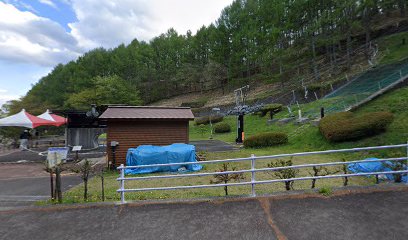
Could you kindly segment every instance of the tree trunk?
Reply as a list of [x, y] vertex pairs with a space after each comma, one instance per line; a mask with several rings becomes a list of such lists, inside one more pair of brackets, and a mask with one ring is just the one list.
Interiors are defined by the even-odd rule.
[[279, 74], [281, 82], [281, 88], [284, 88], [285, 78], [284, 80], [283, 72], [283, 68], [281, 56], [279, 54]]
[[102, 171], [101, 176], [101, 185], [102, 197], [102, 201], [105, 201], [105, 197], [104, 184], [104, 176]]
[[316, 46], [315, 37], [313, 33], [312, 35], [311, 42], [312, 58], [312, 66], [314, 74], [315, 79], [317, 82], [320, 78], [319, 73], [318, 67], [317, 69], [316, 56]]
[[347, 31], [347, 41], [346, 45], [347, 53], [347, 69], [349, 70], [351, 67], [351, 35], [350, 31]]
[[337, 64], [336, 51], [336, 44], [333, 44], [332, 47], [332, 55], [333, 59], [334, 67], [335, 68]]
[[291, 181], [285, 181], [285, 187], [287, 191], [290, 191], [291, 189]]
[[88, 196], [88, 180], [86, 179], [84, 179], [84, 200], [87, 201], [87, 196], [88, 198], [87, 194]]
[[[225, 195], [228, 196], [228, 186], [224, 186]], [[224, 183], [226, 184], [229, 182], [225, 180], [224, 179]], [[227, 176], [226, 175], [226, 177], [227, 177]]]
[[400, 11], [401, 17], [405, 17], [406, 15], [406, 0], [400, 0], [398, 1], [398, 5], [400, 9]]
[[348, 177], [344, 177], [344, 179], [343, 186], [347, 186], [348, 184]]
[[363, 18], [365, 33], [365, 41], [366, 47], [365, 45], [366, 51], [366, 59], [369, 60], [369, 54], [370, 48], [369, 44], [371, 40], [371, 34], [370, 36], [371, 31], [370, 26], [370, 15], [369, 11], [366, 6], [366, 8], [364, 10], [364, 14]]
[[312, 179], [312, 184], [311, 188], [314, 189], [315, 187], [316, 179]]

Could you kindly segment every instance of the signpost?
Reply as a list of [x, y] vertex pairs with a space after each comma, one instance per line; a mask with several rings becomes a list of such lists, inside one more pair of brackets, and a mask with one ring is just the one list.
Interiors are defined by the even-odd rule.
[[75, 161], [78, 161], [79, 157], [78, 155], [80, 150], [82, 149], [82, 146], [73, 146], [72, 151], [75, 152]]
[[[70, 150], [66, 147], [54, 147], [48, 149], [47, 160], [46, 159], [48, 170], [49, 168], [50, 174], [50, 179], [51, 197], [53, 201], [56, 197], [61, 203], [62, 199], [61, 186], [60, 169], [59, 166], [62, 162], [64, 160], [67, 158], [68, 150]], [[55, 168], [56, 175], [56, 179], [55, 190], [54, 189], [54, 183], [53, 174]]]

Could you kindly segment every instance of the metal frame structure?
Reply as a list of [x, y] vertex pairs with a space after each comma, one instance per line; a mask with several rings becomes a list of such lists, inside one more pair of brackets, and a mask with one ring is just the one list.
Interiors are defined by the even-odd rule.
[[[120, 170], [120, 177], [116, 179], [120, 182], [120, 187], [117, 191], [121, 196], [121, 204], [125, 203], [125, 192], [135, 192], [159, 190], [194, 189], [195, 188], [208, 188], [230, 186], [251, 185], [251, 196], [255, 198], [256, 194], [255, 186], [259, 184], [265, 184], [289, 181], [295, 181], [330, 178], [340, 178], [358, 176], [364, 176], [386, 174], [408, 174], [408, 143], [406, 144], [392, 145], [369, 147], [333, 150], [306, 152], [287, 154], [282, 154], [266, 156], [256, 156], [252, 153], [251, 157], [197, 162], [191, 162], [164, 164], [129, 166], [120, 165], [117, 169]], [[386, 161], [406, 161], [406, 169], [397, 171], [376, 172], [362, 173], [339, 174], [322, 176], [317, 176], [299, 177], [287, 179], [274, 179], [258, 181], [256, 179], [256, 172], [277, 171], [290, 168], [295, 169], [328, 166], [342, 165], [355, 163], [380, 162], [384, 162]], [[387, 158], [371, 160], [359, 160], [343, 162], [343, 161], [313, 164], [305, 164], [281, 167], [269, 168], [262, 168], [256, 169], [255, 164], [257, 160], [273, 159], [285, 157], [292, 157], [318, 155], [336, 153], [349, 153], [363, 151], [387, 149], [392, 149], [395, 148], [406, 148], [406, 156], [395, 158]], [[126, 189], [125, 186], [125, 181], [149, 180], [154, 179], [196, 177], [224, 174], [233, 174], [235, 173], [251, 173], [251, 181], [234, 183], [186, 186], [162, 187], [148, 188]], [[242, 162], [245, 161], [251, 161], [251, 169], [234, 171], [214, 172], [183, 174], [176, 174], [151, 176], [133, 177], [125, 177], [125, 169], [144, 168], [181, 165], [202, 164], [213, 164], [231, 162]]]
[[243, 143], [244, 139], [244, 113], [241, 108], [245, 105], [245, 101], [250, 88], [249, 84], [245, 86], [238, 89], [234, 90], [236, 101], [236, 108], [238, 113], [237, 120], [237, 134], [236, 143], [239, 144]]

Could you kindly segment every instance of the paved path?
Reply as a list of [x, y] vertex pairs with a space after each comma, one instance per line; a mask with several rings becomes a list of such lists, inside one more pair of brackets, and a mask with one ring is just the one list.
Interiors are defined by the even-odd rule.
[[301, 239], [408, 239], [408, 190], [397, 191], [364, 193], [331, 197], [332, 198], [295, 196], [252, 199], [240, 199], [220, 201], [184, 203], [136, 204], [117, 206], [110, 204], [39, 208], [23, 210], [0, 211], [0, 235], [5, 239], [25, 240], [30, 239], [88, 239], [195, 239]]
[[39, 152], [46, 151], [45, 147], [40, 149], [29, 150], [23, 151], [19, 150], [13, 151], [7, 154], [0, 155], [0, 163], [11, 162], [25, 161], [30, 162], [44, 162], [46, 158], [45, 156], [42, 156], [38, 154]]
[[234, 145], [218, 140], [201, 140], [199, 141], [190, 141], [190, 145], [191, 144], [196, 146], [196, 151], [219, 152], [230, 151], [238, 150], [240, 148], [236, 145]]

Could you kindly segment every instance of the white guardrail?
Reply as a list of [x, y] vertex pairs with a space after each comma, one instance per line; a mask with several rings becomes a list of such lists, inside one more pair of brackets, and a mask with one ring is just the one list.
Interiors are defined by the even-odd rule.
[[[362, 176], [386, 174], [399, 174], [408, 173], [408, 142], [407, 144], [380, 146], [333, 150], [306, 152], [265, 156], [256, 156], [252, 153], [251, 157], [219, 160], [215, 160], [196, 162], [189, 162], [177, 163], [131, 166], [125, 166], [122, 164], [117, 168], [120, 172], [120, 177], [116, 180], [120, 182], [120, 188], [116, 191], [121, 194], [121, 204], [125, 203], [125, 192], [135, 192], [159, 190], [194, 189], [195, 188], [209, 188], [229, 186], [251, 185], [251, 196], [256, 197], [255, 185], [291, 181], [333, 178], [340, 178], [358, 176]], [[379, 162], [383, 162], [387, 161], [407, 161], [406, 165], [407, 169], [395, 171], [358, 173], [342, 174], [319, 176], [314, 176], [300, 177], [285, 179], [276, 179], [256, 181], [256, 172], [277, 171], [290, 168], [295, 169], [316, 167], [342, 165], [356, 163]], [[389, 149], [393, 149], [394, 148], [406, 148], [406, 156], [395, 158], [386, 158], [371, 160], [364, 160], [331, 162], [325, 163], [296, 165], [271, 168], [255, 168], [255, 162], [258, 160], [273, 159], [285, 157], [292, 157], [316, 155], [336, 153], [348, 153], [362, 151]], [[149, 180], [154, 179], [174, 178], [197, 177], [213, 175], [230, 174], [234, 174], [237, 173], [251, 173], [251, 181], [234, 183], [220, 184], [198, 185], [147, 188], [125, 189], [125, 181]], [[233, 162], [242, 162], [244, 161], [251, 161], [251, 169], [231, 171], [182, 174], [160, 175], [152, 176], [130, 177], [125, 176], [125, 169], [146, 168], [181, 165], [202, 164], [213, 164]]]

